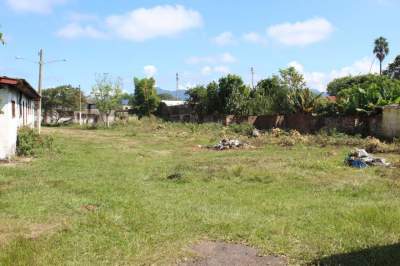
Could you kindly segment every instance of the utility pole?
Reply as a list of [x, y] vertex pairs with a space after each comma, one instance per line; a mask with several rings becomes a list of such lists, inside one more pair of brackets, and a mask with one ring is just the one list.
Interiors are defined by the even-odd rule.
[[176, 73], [176, 100], [180, 100], [178, 98], [179, 82], [179, 73]]
[[81, 87], [79, 84], [79, 125], [82, 126], [82, 103], [81, 99], [82, 101], [81, 97], [82, 93], [81, 92]]
[[39, 71], [38, 90], [39, 96], [40, 96], [38, 109], [37, 124], [38, 133], [40, 134], [41, 132], [41, 126], [42, 108], [42, 94], [43, 76], [43, 68], [44, 64], [43, 57], [43, 49], [40, 49], [39, 54], [39, 60], [38, 65], [39, 63]]
[[37, 64], [39, 65], [39, 69], [38, 88], [38, 93], [40, 97], [37, 110], [38, 114], [36, 123], [36, 127], [38, 131], [39, 135], [41, 131], [42, 105], [42, 101], [41, 96], [42, 98], [43, 81], [43, 77], [44, 65], [59, 62], [66, 62], [66, 60], [65, 59], [59, 60], [44, 61], [44, 53], [43, 49], [40, 49], [39, 54], [39, 61], [33, 61], [20, 57], [15, 57], [16, 60], [22, 60]]
[[251, 84], [253, 91], [255, 87], [254, 86], [254, 67], [251, 67]]

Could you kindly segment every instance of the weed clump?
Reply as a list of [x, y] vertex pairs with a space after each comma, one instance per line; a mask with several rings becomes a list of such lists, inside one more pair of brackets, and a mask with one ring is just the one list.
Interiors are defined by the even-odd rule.
[[252, 136], [253, 130], [255, 129], [254, 126], [249, 124], [244, 123], [242, 124], [235, 124], [229, 125], [228, 130], [231, 132], [245, 136]]
[[34, 130], [27, 127], [24, 127], [18, 130], [17, 145], [17, 154], [20, 156], [34, 156], [46, 150], [51, 150], [53, 147], [54, 138], [50, 136], [44, 136], [40, 135]]

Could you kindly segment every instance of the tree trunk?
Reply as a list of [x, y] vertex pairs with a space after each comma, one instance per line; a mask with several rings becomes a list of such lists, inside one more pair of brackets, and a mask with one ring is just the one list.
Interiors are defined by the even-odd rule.
[[382, 61], [380, 59], [380, 75], [382, 75]]

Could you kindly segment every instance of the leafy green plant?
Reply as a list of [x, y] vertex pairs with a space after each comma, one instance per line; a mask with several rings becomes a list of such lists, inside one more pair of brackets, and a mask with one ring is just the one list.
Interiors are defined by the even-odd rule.
[[44, 136], [40, 135], [34, 130], [27, 127], [23, 127], [18, 130], [17, 147], [17, 154], [20, 156], [34, 156], [40, 153], [45, 150], [51, 150], [53, 147], [54, 139], [50, 136]]
[[253, 129], [254, 131], [254, 126], [246, 123], [241, 123], [243, 124], [233, 124], [229, 125], [228, 129], [232, 132], [238, 134], [246, 136], [251, 136], [252, 134]]

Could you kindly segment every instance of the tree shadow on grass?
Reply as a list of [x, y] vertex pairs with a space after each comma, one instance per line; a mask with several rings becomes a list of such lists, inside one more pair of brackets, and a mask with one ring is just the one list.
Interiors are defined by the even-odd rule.
[[311, 265], [338, 265], [343, 266], [354, 265], [373, 266], [396, 265], [400, 265], [400, 243], [391, 245], [383, 246], [379, 246], [352, 252], [344, 254], [337, 254], [317, 260], [312, 262]]

